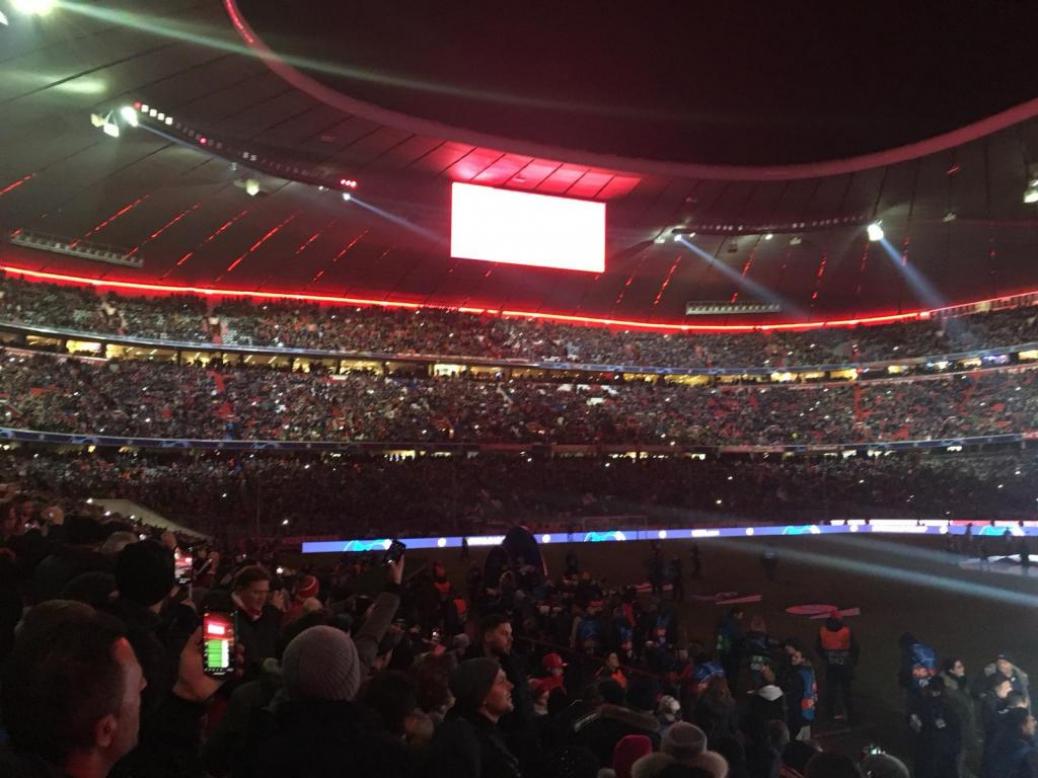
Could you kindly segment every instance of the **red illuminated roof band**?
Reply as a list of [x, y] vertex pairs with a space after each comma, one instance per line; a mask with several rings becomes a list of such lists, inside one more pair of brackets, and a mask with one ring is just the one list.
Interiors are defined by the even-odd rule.
[[655, 322], [559, 313], [532, 312], [500, 308], [463, 306], [430, 303], [290, 292], [245, 290], [97, 279], [70, 274], [36, 270], [4, 264], [0, 260], [0, 271], [30, 279], [85, 285], [93, 287], [173, 294], [189, 294], [262, 300], [288, 300], [356, 306], [414, 310], [449, 310], [478, 315], [487, 314], [513, 318], [533, 319], [563, 323], [614, 328], [636, 329], [666, 333], [694, 332], [709, 333], [771, 331], [797, 331], [828, 328], [847, 328], [861, 325], [868, 326], [924, 319], [948, 310], [965, 308], [1038, 293], [1037, 290], [925, 310], [843, 319], [773, 324], [699, 325], [676, 322]]

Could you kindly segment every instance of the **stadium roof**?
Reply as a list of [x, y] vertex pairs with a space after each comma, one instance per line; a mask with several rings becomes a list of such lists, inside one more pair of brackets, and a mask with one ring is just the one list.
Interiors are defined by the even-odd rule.
[[[509, 5], [491, 20], [441, 8], [436, 17], [367, 10], [365, 4], [210, 2], [64, 3], [44, 18], [25, 18], [0, 1], [9, 24], [0, 27], [0, 102], [5, 120], [0, 128], [0, 226], [117, 246], [144, 260], [141, 269], [3, 247], [0, 263], [136, 281], [317, 293], [671, 321], [682, 319], [688, 301], [783, 301], [785, 317], [896, 311], [1038, 288], [1038, 206], [1023, 201], [1038, 161], [1038, 90], [1031, 84], [1030, 5], [1013, 4], [898, 17], [853, 19], [847, 9], [809, 20], [768, 11], [751, 26], [742, 10], [710, 9], [671, 20], [652, 3], [640, 14], [605, 12], [564, 47], [594, 6], [576, 1], [544, 25], [544, 7]], [[453, 179], [608, 201], [607, 272], [593, 275], [454, 260], [447, 253], [449, 183]], [[118, 108], [138, 101], [172, 118], [108, 137], [89, 119], [118, 123]], [[868, 240], [864, 226], [881, 219], [889, 247]], [[674, 228], [696, 233], [691, 247], [671, 240]], [[357, 181], [351, 202], [342, 202], [338, 182]], [[629, 47], [614, 45], [627, 24]], [[905, 263], [930, 282], [905, 275]], [[248, 179], [262, 196], [247, 196]]]

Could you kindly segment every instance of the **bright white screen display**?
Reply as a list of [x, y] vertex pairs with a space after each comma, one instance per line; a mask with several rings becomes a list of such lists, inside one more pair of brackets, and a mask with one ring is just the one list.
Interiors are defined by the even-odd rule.
[[603, 273], [605, 264], [605, 203], [550, 196], [458, 183], [452, 183], [451, 257]]

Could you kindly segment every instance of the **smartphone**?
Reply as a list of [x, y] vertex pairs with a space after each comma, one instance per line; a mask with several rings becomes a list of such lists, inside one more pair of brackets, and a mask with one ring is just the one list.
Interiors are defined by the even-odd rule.
[[223, 677], [234, 671], [233, 659], [237, 638], [236, 615], [224, 612], [206, 612], [203, 617], [203, 670], [205, 674], [214, 677]]
[[175, 553], [175, 579], [178, 584], [185, 584], [190, 583], [193, 579], [193, 557], [188, 555], [182, 555], [179, 551]]
[[398, 540], [394, 539], [387, 550], [386, 550], [382, 560], [384, 565], [397, 562], [403, 555], [406, 550], [406, 545]]

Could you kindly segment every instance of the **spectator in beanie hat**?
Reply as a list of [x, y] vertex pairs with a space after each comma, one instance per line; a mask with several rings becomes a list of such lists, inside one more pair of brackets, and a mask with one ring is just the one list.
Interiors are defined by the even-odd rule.
[[498, 726], [499, 719], [512, 710], [512, 685], [498, 662], [488, 657], [480, 657], [463, 661], [451, 674], [450, 688], [456, 701], [433, 740], [430, 762], [432, 778], [517, 778], [521, 775], [518, 760], [509, 749]]
[[401, 560], [390, 566], [387, 587], [376, 599], [355, 639], [336, 626], [318, 625], [301, 631], [286, 647], [282, 659], [282, 677], [285, 700], [254, 719], [256, 726], [249, 727], [242, 773], [262, 778], [269, 777], [332, 775], [340, 773], [346, 764], [358, 775], [386, 776], [407, 775], [412, 768], [411, 759], [403, 743], [372, 721], [371, 714], [354, 700], [374, 660], [381, 640], [399, 608], [399, 583], [402, 578], [403, 564]]

